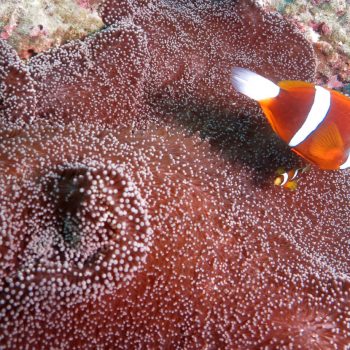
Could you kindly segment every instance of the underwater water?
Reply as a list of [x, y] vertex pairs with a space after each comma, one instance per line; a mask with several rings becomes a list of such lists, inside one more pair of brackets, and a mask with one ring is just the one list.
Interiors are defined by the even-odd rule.
[[[235, 91], [231, 82], [232, 67], [244, 67], [273, 81], [294, 80], [320, 84], [346, 93], [349, 87], [347, 27], [350, 5], [347, 1], [320, 1], [168, 0], [148, 0], [33, 2], [7, 0], [0, 5], [0, 349], [347, 349], [350, 343], [350, 170], [325, 171], [313, 164], [299, 177], [295, 191], [274, 184], [278, 169], [290, 170], [303, 168], [308, 164], [275, 134], [258, 103]], [[346, 132], [349, 119], [345, 109], [341, 132]], [[295, 106], [287, 104], [286, 113]]]

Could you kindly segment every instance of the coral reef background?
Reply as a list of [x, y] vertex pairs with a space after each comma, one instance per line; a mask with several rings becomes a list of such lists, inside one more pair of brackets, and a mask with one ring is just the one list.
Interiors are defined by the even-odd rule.
[[81, 38], [99, 29], [104, 25], [96, 10], [99, 2], [92, 0], [66, 0], [58, 1], [40, 0], [36, 1], [26, 0], [7, 0], [0, 3], [0, 38], [6, 40], [14, 47], [21, 57], [25, 59], [30, 57], [34, 54], [47, 50], [52, 47], [60, 45], [70, 40]]
[[259, 2], [267, 9], [279, 11], [283, 16], [293, 22], [305, 35], [313, 44], [317, 57], [318, 62], [316, 79], [317, 83], [326, 85], [331, 88], [336, 88], [346, 93], [349, 93], [350, 71], [350, 5], [349, 1], [341, 0], [314, 0], [310, 1], [300, 0], [263, 0]]

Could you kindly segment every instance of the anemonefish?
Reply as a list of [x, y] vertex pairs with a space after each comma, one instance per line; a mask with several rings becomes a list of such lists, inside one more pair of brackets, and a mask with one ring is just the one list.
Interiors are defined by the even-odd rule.
[[350, 167], [350, 99], [338, 92], [309, 83], [300, 81], [281, 81], [277, 84], [249, 70], [242, 68], [233, 68], [231, 77], [233, 86], [239, 92], [259, 102], [262, 109], [273, 129], [295, 152], [307, 160], [323, 169], [345, 169]]
[[278, 169], [276, 172], [277, 176], [274, 181], [274, 185], [283, 187], [292, 191], [296, 190], [298, 185], [298, 181], [300, 180], [300, 175], [310, 170], [310, 166], [308, 165], [302, 168], [294, 169], [287, 171], [286, 171], [282, 168]]

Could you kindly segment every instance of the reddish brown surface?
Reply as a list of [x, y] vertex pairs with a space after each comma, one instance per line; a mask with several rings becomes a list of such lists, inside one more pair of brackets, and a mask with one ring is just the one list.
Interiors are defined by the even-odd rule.
[[[9, 116], [9, 96], [17, 96], [17, 92], [1, 95], [0, 174], [1, 275], [0, 342], [2, 348], [82, 348], [260, 349], [265, 348], [338, 349], [348, 343], [349, 297], [349, 174], [345, 172], [330, 173], [313, 170], [301, 183], [296, 194], [272, 187], [272, 175], [278, 166], [299, 163], [287, 147], [276, 138], [256, 107], [231, 89], [229, 77], [232, 65], [244, 66], [272, 78], [312, 80], [314, 68], [312, 52], [302, 37], [280, 18], [265, 13], [244, 1], [225, 1], [217, 5], [203, 1], [119, 1], [106, 3], [102, 12], [107, 24], [117, 23], [83, 42], [74, 42], [32, 59], [25, 70], [35, 86], [37, 103], [34, 122], [24, 128], [10, 124], [9, 119], [23, 120], [20, 112]], [[10, 67], [18, 61], [12, 52], [7, 61]], [[19, 80], [4, 80], [6, 88]], [[23, 97], [20, 93], [17, 102], [22, 105]], [[1, 68], [1, 78], [9, 75]]]
[[33, 81], [27, 69], [16, 53], [6, 42], [1, 40], [0, 43], [0, 60], [1, 64], [0, 71], [0, 80], [1, 84], [0, 99], [0, 114], [3, 119], [11, 121], [22, 120], [27, 123], [35, 113], [37, 98], [33, 85]]
[[84, 41], [75, 41], [44, 54], [35, 56], [29, 63], [28, 68], [36, 84], [36, 88], [38, 104], [36, 111], [37, 115], [46, 119], [57, 120], [82, 120], [112, 122], [118, 123], [137, 119], [140, 113], [140, 107], [142, 103], [143, 83], [148, 57], [145, 33], [134, 25], [124, 23], [119, 25], [112, 25], [105, 30]]

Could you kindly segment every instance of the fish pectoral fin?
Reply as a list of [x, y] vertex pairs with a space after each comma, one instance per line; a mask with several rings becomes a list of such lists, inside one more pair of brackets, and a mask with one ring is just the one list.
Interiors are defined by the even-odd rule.
[[310, 149], [310, 153], [314, 156], [318, 158], [325, 159], [323, 158], [330, 159], [342, 154], [342, 152], [344, 145], [343, 141], [338, 128], [334, 123], [332, 123], [323, 127], [317, 131], [317, 135], [313, 138], [315, 139], [311, 142]]
[[294, 181], [290, 181], [286, 183], [285, 188], [286, 188], [291, 191], [295, 191], [297, 189], [298, 185], [298, 184], [297, 180], [292, 180]]
[[274, 180], [274, 185], [277, 186], [281, 186], [282, 182], [283, 182], [283, 178], [281, 176], [277, 176]]

